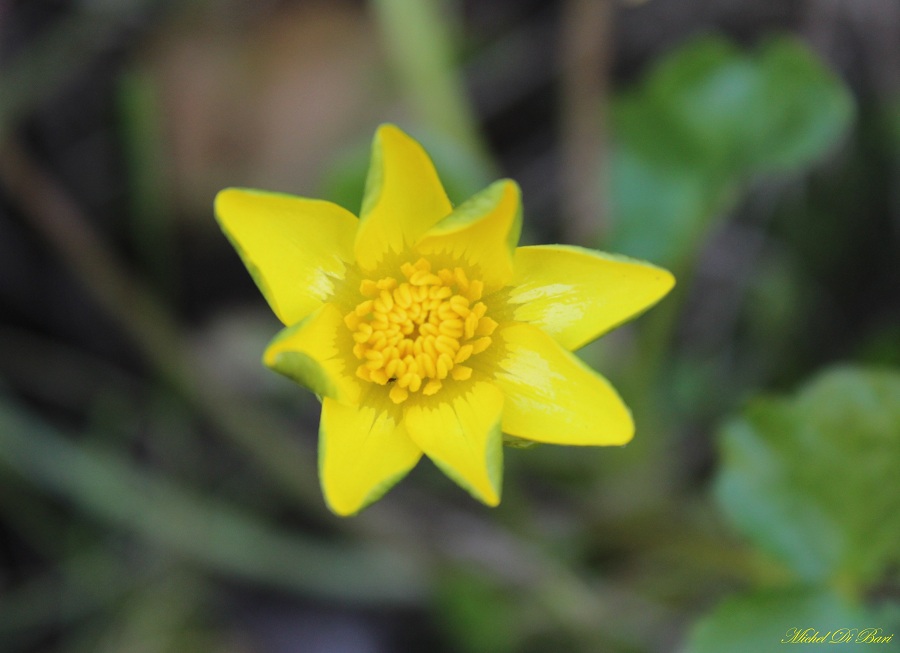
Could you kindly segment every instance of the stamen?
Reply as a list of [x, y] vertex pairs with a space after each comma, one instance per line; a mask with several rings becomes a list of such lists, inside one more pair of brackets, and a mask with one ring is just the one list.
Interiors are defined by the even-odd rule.
[[489, 347], [498, 323], [486, 315], [487, 305], [480, 301], [485, 287], [480, 279], [469, 279], [462, 267], [432, 271], [431, 263], [423, 257], [414, 263], [406, 262], [400, 267], [402, 278], [363, 279], [359, 287], [361, 301], [345, 318], [345, 324], [352, 333], [354, 356], [360, 361], [355, 374], [362, 380], [390, 387], [388, 395], [395, 404], [402, 404], [411, 394], [434, 395], [447, 383], [466, 381], [473, 375], [472, 367], [462, 364]]

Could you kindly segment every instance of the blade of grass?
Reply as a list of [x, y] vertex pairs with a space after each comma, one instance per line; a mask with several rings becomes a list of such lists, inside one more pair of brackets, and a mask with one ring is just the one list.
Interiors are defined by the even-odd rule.
[[0, 461], [45, 490], [74, 502], [77, 507], [104, 521], [171, 550], [214, 571], [327, 599], [355, 602], [412, 602], [422, 597], [424, 573], [415, 560], [378, 548], [318, 542], [276, 529], [231, 506], [192, 491], [156, 474], [140, 469], [112, 453], [83, 445], [75, 445], [53, 428], [0, 397]]
[[454, 58], [454, 39], [448, 24], [449, 9], [437, 0], [373, 0], [371, 5], [391, 62], [401, 84], [414, 107], [427, 124], [466, 149], [489, 170], [494, 167], [481, 138], [476, 118], [466, 95], [465, 86]]
[[163, 132], [159, 92], [151, 76], [139, 68], [133, 68], [120, 77], [118, 92], [118, 106], [121, 119], [121, 133], [129, 170], [131, 209], [130, 213], [133, 242], [142, 262], [156, 288], [168, 297], [177, 290], [177, 269], [173, 264], [177, 259], [173, 234], [174, 222], [169, 199], [171, 195], [168, 163], [164, 149], [166, 141]]

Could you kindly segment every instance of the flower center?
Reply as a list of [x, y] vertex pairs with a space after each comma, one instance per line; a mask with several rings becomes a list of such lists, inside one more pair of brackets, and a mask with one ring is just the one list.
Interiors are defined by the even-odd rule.
[[491, 345], [491, 335], [498, 326], [496, 321], [486, 316], [487, 306], [482, 302], [483, 284], [480, 280], [469, 280], [462, 268], [444, 269], [432, 273], [430, 261], [421, 259], [414, 264], [407, 262], [401, 266], [402, 280], [387, 276], [378, 280], [364, 279], [359, 286], [360, 293], [367, 298], [344, 318], [353, 335], [355, 357], [361, 362], [356, 371], [357, 377], [384, 386], [391, 384], [389, 395], [393, 403], [402, 403], [413, 393], [420, 392], [427, 397], [439, 391], [448, 378], [463, 381], [471, 377], [473, 370], [464, 363]]

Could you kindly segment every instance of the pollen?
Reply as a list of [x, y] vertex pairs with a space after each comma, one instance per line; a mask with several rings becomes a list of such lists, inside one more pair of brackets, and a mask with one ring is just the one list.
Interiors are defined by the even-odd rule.
[[430, 262], [424, 258], [414, 263], [407, 262], [400, 267], [402, 278], [386, 277], [378, 280], [364, 279], [359, 288], [361, 299], [358, 305], [345, 316], [345, 323], [352, 334], [354, 356], [360, 361], [355, 374], [365, 381], [388, 387], [388, 397], [399, 405], [418, 392], [425, 397], [438, 393], [445, 384], [469, 379], [472, 375], [471, 358], [487, 349], [498, 323], [487, 315], [487, 305], [481, 301], [484, 287], [480, 280], [470, 280], [462, 268], [433, 270]]

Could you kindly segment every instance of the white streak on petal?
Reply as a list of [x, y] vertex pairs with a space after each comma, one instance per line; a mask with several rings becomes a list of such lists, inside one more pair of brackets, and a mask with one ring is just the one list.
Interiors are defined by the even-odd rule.
[[563, 295], [575, 290], [575, 285], [561, 284], [549, 284], [536, 287], [519, 292], [515, 291], [511, 292], [510, 301], [517, 303], [526, 303], [534, 300]]

